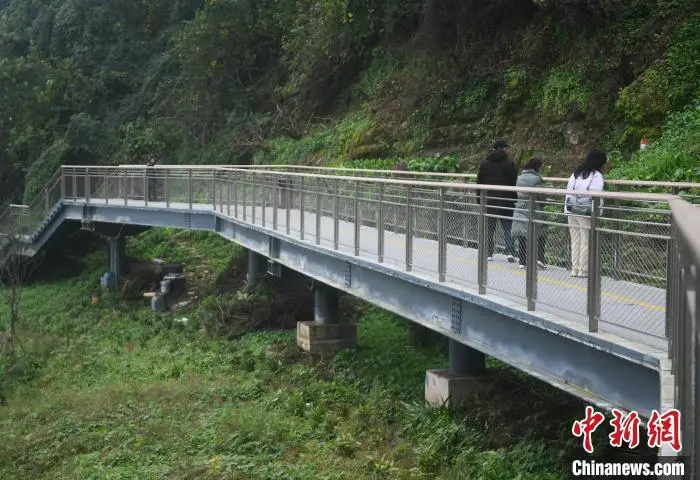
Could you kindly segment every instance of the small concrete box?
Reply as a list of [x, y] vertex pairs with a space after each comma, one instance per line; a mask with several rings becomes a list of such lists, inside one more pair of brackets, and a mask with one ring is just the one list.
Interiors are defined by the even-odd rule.
[[357, 344], [356, 335], [356, 325], [352, 324], [318, 324], [312, 321], [297, 322], [297, 344], [303, 350], [312, 354], [325, 355], [331, 355], [343, 349], [355, 348]]
[[453, 408], [457, 407], [471, 396], [478, 387], [479, 377], [457, 377], [448, 375], [448, 370], [427, 370], [425, 376], [425, 398], [426, 404], [432, 407], [441, 407], [444, 405]]

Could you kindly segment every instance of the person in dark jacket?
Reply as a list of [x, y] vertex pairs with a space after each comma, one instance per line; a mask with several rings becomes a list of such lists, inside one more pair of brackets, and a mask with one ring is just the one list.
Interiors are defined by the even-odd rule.
[[[487, 206], [486, 211], [487, 215], [493, 215], [498, 217], [487, 216], [488, 223], [487, 227], [488, 255], [488, 261], [492, 261], [495, 248], [495, 237], [496, 227], [499, 222], [505, 238], [505, 253], [509, 262], [514, 262], [515, 249], [511, 235], [511, 225], [514, 205], [517, 195], [516, 191], [511, 192], [488, 190], [484, 193], [487, 197], [486, 202]], [[503, 140], [499, 140], [494, 145], [494, 150], [487, 154], [480, 164], [477, 175], [477, 184], [515, 186], [517, 181], [517, 169], [514, 163], [508, 156], [508, 144]]]
[[155, 167], [156, 163], [155, 158], [151, 155], [149, 155], [146, 164], [147, 185], [148, 189], [148, 201], [157, 201], [157, 184], [156, 173], [152, 167]]

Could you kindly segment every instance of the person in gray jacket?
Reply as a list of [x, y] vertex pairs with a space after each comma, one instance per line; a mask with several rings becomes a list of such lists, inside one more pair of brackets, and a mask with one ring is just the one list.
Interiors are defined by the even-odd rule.
[[[528, 226], [530, 215], [530, 194], [518, 191], [513, 218], [511, 233], [519, 258], [519, 267], [524, 270], [527, 260], [527, 253], [526, 246]], [[543, 162], [539, 157], [530, 157], [516, 181], [516, 187], [541, 187], [543, 182], [540, 172]], [[538, 224], [536, 228], [538, 233], [538, 259], [537, 263], [540, 269], [546, 268], [545, 261], [546, 235], [546, 225]], [[535, 220], [545, 220], [545, 214], [542, 210], [544, 206], [540, 203], [544, 200], [544, 194], [535, 194]]]

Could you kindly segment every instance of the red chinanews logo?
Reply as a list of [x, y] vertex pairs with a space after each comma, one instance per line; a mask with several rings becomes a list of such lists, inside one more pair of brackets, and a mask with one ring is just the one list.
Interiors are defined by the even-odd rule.
[[[672, 409], [662, 414], [654, 409], [647, 423], [647, 447], [652, 448], [657, 448], [665, 444], [669, 445], [677, 454], [682, 449], [680, 428], [681, 420], [681, 413], [676, 409]], [[613, 431], [609, 435], [609, 444], [614, 447], [622, 447], [625, 442], [630, 448], [636, 448], [640, 443], [640, 429], [641, 419], [639, 414], [633, 411], [628, 413], [612, 408], [613, 417], [609, 422]], [[572, 434], [576, 437], [582, 438], [583, 448], [589, 454], [593, 453], [593, 447], [592, 436], [595, 431], [605, 420], [604, 414], [596, 411], [593, 407], [587, 406], [585, 410], [585, 418], [575, 421], [572, 426]]]

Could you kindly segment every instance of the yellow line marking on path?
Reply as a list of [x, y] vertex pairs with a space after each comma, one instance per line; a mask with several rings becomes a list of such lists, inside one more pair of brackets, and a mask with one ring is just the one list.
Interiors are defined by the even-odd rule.
[[[664, 306], [657, 305], [633, 299], [610, 292], [602, 291], [601, 296], [623, 303], [639, 306], [648, 309], [658, 311], [664, 313], [666, 310]], [[587, 294], [587, 285], [586, 287], [558, 280], [539, 274], [537, 281], [574, 290]], [[489, 269], [492, 268], [503, 271], [513, 273], [519, 276], [525, 276], [525, 272], [519, 269], [509, 268], [489, 262], [490, 264]], [[471, 259], [456, 258], [456, 262], [466, 265], [477, 265], [479, 261]], [[392, 241], [388, 242], [398, 245], [402, 242]], [[414, 245], [414, 251], [416, 250]]]

